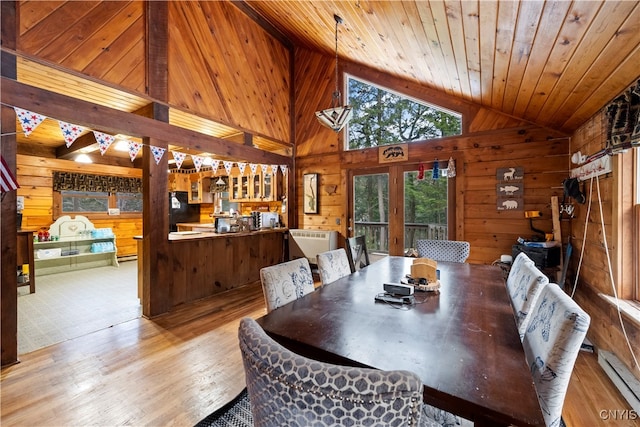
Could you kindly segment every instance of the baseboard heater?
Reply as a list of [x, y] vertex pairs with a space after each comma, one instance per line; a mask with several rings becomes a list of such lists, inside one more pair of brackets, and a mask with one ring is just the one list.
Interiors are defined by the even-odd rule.
[[289, 244], [289, 259], [291, 260], [304, 257], [308, 259], [310, 264], [317, 264], [316, 258], [317, 254], [332, 250], [337, 249], [337, 239], [338, 235], [337, 231], [319, 230], [291, 229], [289, 232], [288, 246]]
[[606, 351], [598, 350], [598, 361], [605, 372], [610, 378], [636, 413], [640, 413], [640, 383], [619, 359], [613, 353]]

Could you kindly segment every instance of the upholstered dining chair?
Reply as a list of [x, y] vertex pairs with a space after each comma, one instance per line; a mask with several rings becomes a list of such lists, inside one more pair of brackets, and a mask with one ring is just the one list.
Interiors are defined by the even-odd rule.
[[530, 319], [530, 310], [535, 304], [543, 287], [549, 283], [549, 279], [537, 268], [532, 260], [523, 252], [520, 252], [514, 261], [506, 281], [507, 288], [521, 340], [522, 340], [526, 329]]
[[438, 261], [458, 262], [462, 263], [466, 261], [470, 254], [470, 246], [469, 242], [463, 241], [437, 240], [416, 240], [416, 247], [419, 257], [424, 258], [429, 258]]
[[261, 268], [260, 275], [263, 292], [268, 312], [297, 299], [309, 293], [313, 292], [315, 288], [312, 274], [309, 262], [306, 258], [300, 258], [272, 266]]
[[365, 236], [360, 236], [351, 237], [347, 239], [347, 255], [349, 256], [349, 260], [352, 273], [360, 269], [369, 265], [370, 263], [369, 257], [366, 245], [366, 241]]
[[590, 316], [579, 307], [558, 285], [551, 283], [544, 287], [531, 311], [531, 318], [524, 335], [523, 346], [527, 362], [530, 368], [541, 408], [547, 426], [560, 426], [563, 405], [573, 368], [582, 343], [585, 338], [590, 322]]
[[340, 248], [333, 250], [324, 252], [317, 255], [317, 264], [320, 278], [322, 285], [331, 283], [347, 275], [351, 274], [350, 264], [345, 249]]
[[258, 427], [279, 426], [377, 425], [392, 426], [417, 426], [421, 417], [423, 393], [422, 383], [417, 375], [408, 371], [383, 371], [366, 368], [339, 366], [310, 359], [291, 352], [268, 336], [252, 318], [245, 318], [241, 320], [238, 334], [254, 425]]

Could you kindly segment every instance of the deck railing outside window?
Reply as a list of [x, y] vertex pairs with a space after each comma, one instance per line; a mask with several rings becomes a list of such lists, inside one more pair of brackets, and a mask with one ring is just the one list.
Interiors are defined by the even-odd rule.
[[[369, 252], [389, 253], [388, 242], [388, 223], [372, 222], [355, 222], [355, 235], [364, 235], [366, 240], [367, 248]], [[416, 248], [416, 240], [422, 239], [445, 240], [448, 236], [446, 224], [417, 224], [409, 223], [405, 225], [404, 248]]]

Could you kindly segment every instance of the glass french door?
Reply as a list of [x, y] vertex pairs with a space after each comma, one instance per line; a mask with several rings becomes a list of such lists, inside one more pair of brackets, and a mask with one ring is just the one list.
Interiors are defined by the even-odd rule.
[[415, 248], [416, 239], [447, 239], [449, 210], [448, 182], [447, 178], [441, 177], [434, 179], [430, 171], [424, 171], [424, 177], [419, 180], [418, 165], [402, 165], [355, 171], [351, 172], [349, 236], [364, 235], [370, 256], [403, 255], [408, 248]]

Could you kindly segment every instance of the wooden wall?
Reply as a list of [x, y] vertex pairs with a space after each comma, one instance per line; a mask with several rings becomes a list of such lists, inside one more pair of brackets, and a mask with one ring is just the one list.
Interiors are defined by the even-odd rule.
[[[20, 185], [16, 195], [25, 196], [22, 224], [22, 229], [38, 229], [42, 227], [48, 228], [55, 220], [53, 213], [53, 201], [52, 178], [54, 171], [63, 171], [81, 173], [142, 178], [142, 171], [138, 169], [78, 163], [73, 161], [61, 160], [49, 158], [23, 155], [17, 155], [17, 179]], [[106, 219], [90, 219], [96, 228], [112, 228], [116, 237], [117, 253], [118, 257], [136, 255], [137, 246], [132, 237], [142, 234], [142, 218], [134, 219], [120, 219], [116, 217], [110, 217]]]
[[[599, 182], [585, 181], [585, 193], [588, 199], [591, 191], [591, 209], [587, 218], [588, 203], [580, 205], [571, 224], [571, 240], [574, 247], [569, 272], [570, 284], [574, 286], [580, 253], [584, 246], [584, 258], [580, 267], [575, 294], [575, 299], [590, 315], [592, 319], [588, 336], [598, 348], [614, 352], [629, 368], [640, 379], [640, 369], [634, 367], [634, 363], [623, 334], [616, 308], [599, 295], [614, 295], [605, 246], [610, 254], [616, 292], [621, 299], [638, 299], [634, 292], [633, 275], [633, 266], [638, 264], [638, 260], [633, 258], [632, 244], [633, 186], [633, 155], [631, 151], [613, 157], [613, 172], [600, 177]], [[605, 116], [602, 112], [593, 117], [576, 131], [571, 140], [571, 152], [580, 151], [584, 154], [591, 155], [606, 147]], [[625, 328], [638, 358], [640, 346], [640, 325], [635, 321], [630, 321], [627, 316], [623, 316]], [[598, 184], [602, 201], [602, 211], [598, 200]], [[604, 230], [601, 224], [601, 213], [604, 220]]]
[[[539, 127], [511, 117], [384, 75], [353, 64], [343, 64], [344, 70], [350, 74], [412, 96], [463, 113], [463, 132], [461, 136], [410, 144], [408, 163], [418, 165], [421, 161], [429, 164], [436, 158], [443, 162], [452, 157], [456, 160], [457, 177], [454, 190], [456, 194], [456, 239], [469, 241], [472, 247], [469, 263], [491, 263], [503, 254], [511, 254], [511, 247], [519, 236], [527, 238], [533, 234], [523, 211], [498, 211], [496, 207], [496, 172], [498, 168], [520, 167], [524, 169], [524, 210], [540, 210], [544, 217], [535, 223], [535, 227], [552, 232], [550, 203], [552, 196], [562, 197], [562, 180], [568, 175], [569, 161], [569, 139], [561, 133]], [[302, 175], [306, 173], [319, 173], [319, 214], [309, 215], [298, 209], [298, 228], [329, 229], [338, 231], [347, 238], [348, 213], [347, 208], [348, 169], [378, 168], [378, 148], [346, 152], [342, 150], [342, 131], [339, 135], [321, 126], [312, 112], [330, 105], [331, 87], [322, 83], [330, 80], [335, 68], [321, 65], [331, 61], [308, 51], [296, 50], [296, 97], [298, 108], [296, 127], [296, 206], [302, 206]], [[338, 186], [335, 193], [329, 195], [325, 189], [326, 184]]]

